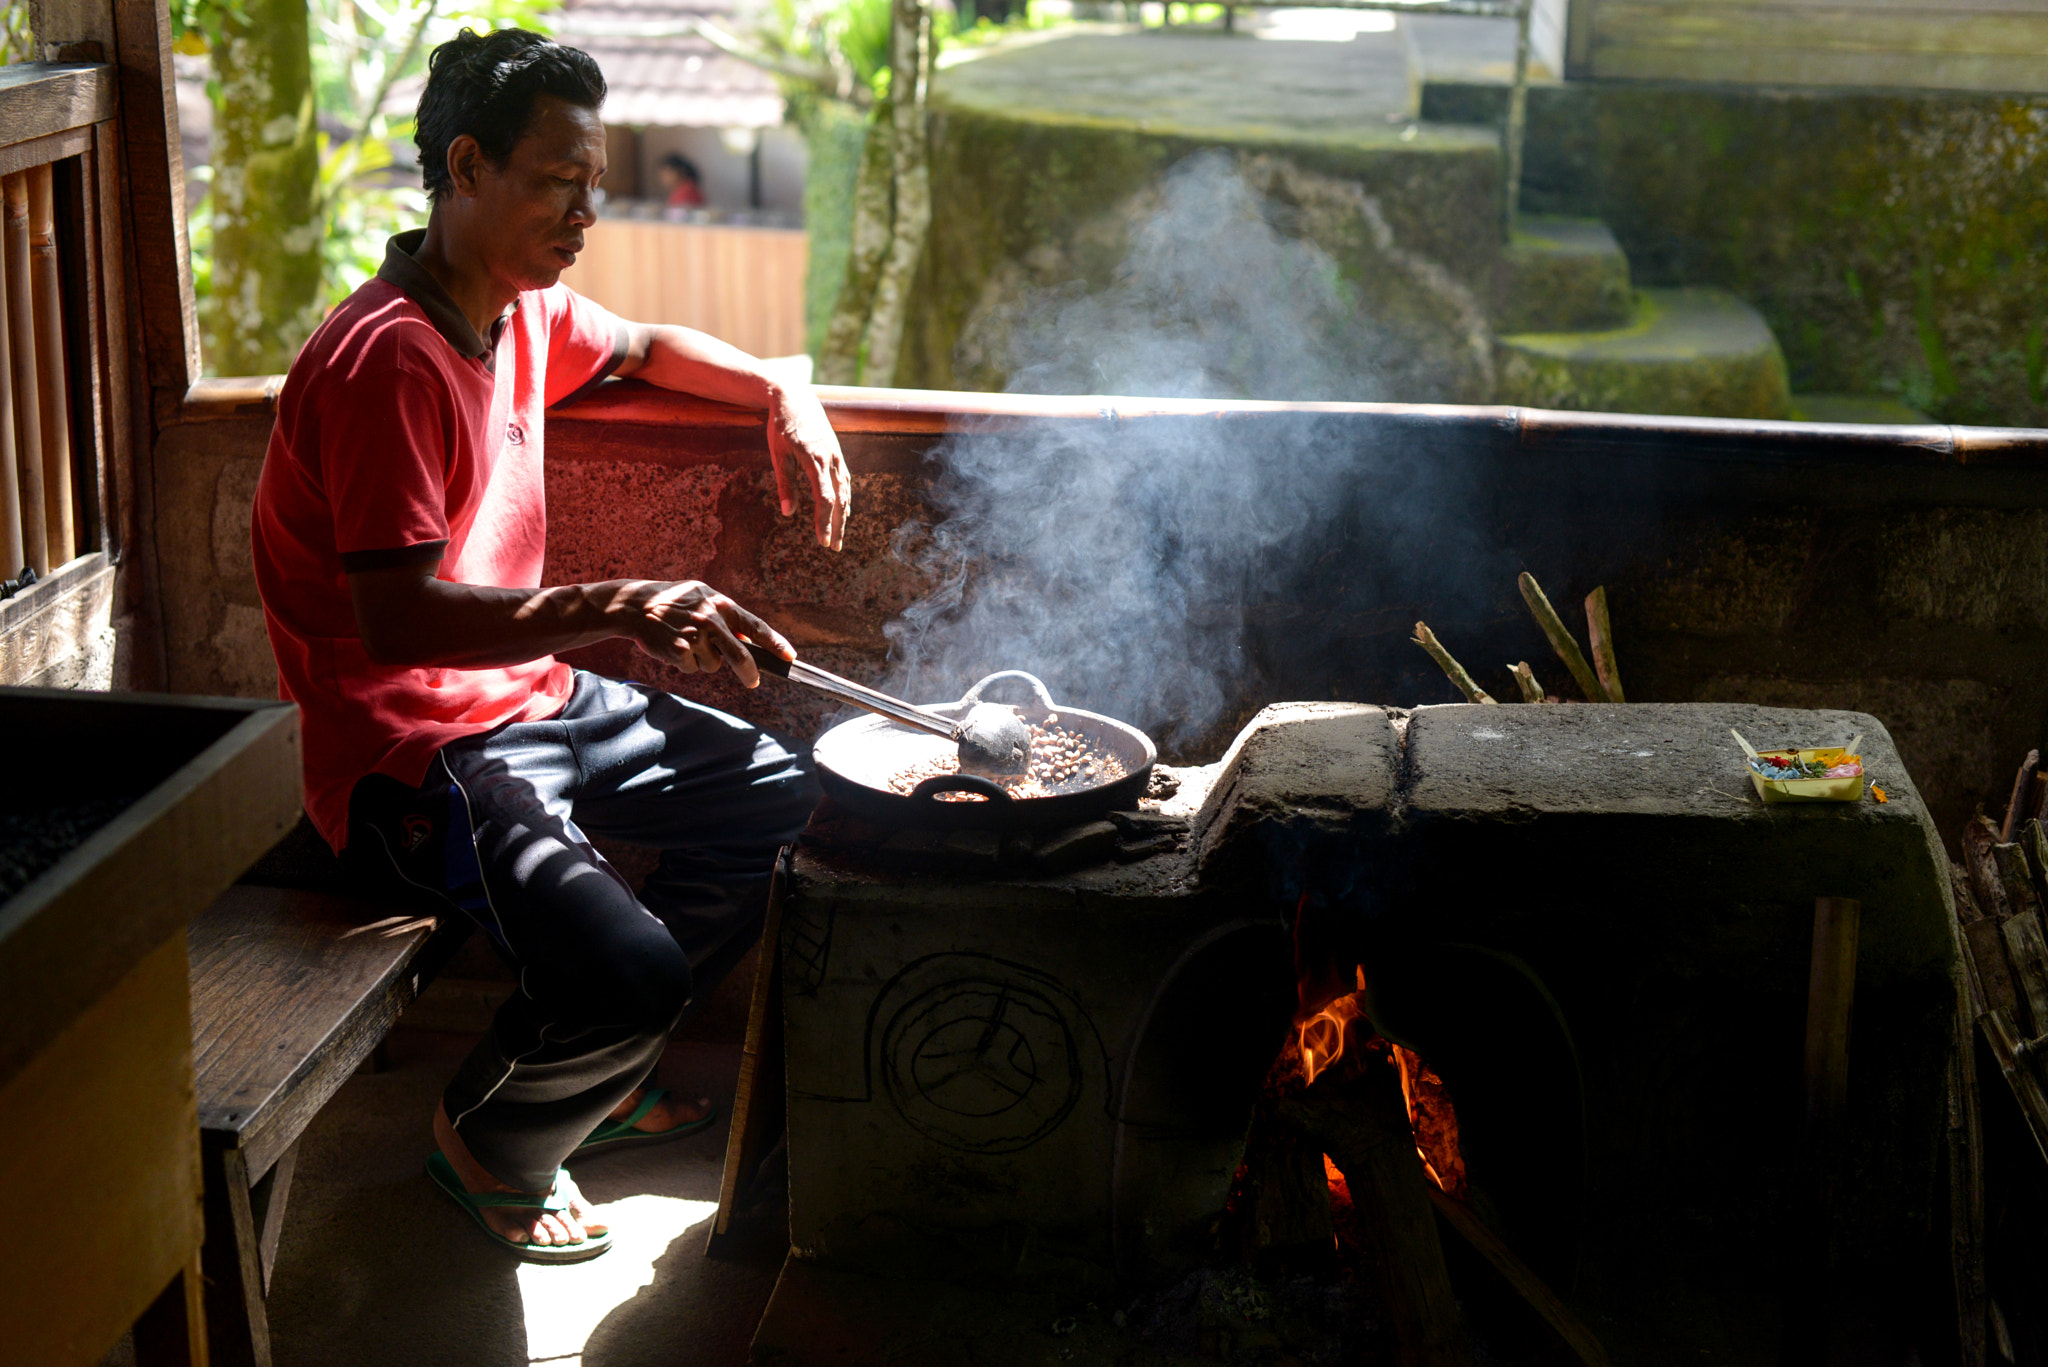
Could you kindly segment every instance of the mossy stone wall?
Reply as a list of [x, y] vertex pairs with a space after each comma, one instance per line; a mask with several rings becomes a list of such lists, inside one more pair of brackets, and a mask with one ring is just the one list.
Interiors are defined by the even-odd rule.
[[806, 351], [816, 357], [845, 277], [850, 245], [853, 191], [867, 126], [865, 119], [835, 103], [818, 100], [805, 121], [804, 132], [808, 156], [803, 205], [808, 244], [808, 260], [805, 285], [805, 325]]
[[[1615, 231], [1638, 285], [1719, 285], [1760, 310], [1782, 343], [1795, 392], [1849, 392], [1893, 396], [1947, 423], [2048, 427], [2048, 98], [1931, 91], [1766, 90], [1577, 82], [1532, 90], [1523, 205], [1527, 211], [1598, 216]], [[1433, 85], [1423, 95], [1425, 119], [1484, 120], [1494, 117], [1503, 95], [1496, 89]]]
[[[1131, 223], [1144, 212], [1144, 195], [1170, 166], [1219, 142], [1176, 129], [1033, 111], [993, 111], [935, 99], [932, 120], [933, 222], [913, 295], [899, 385], [945, 389], [1002, 389], [1005, 360], [978, 323], [1030, 291], [1102, 286], [1124, 258]], [[1302, 234], [1328, 252], [1368, 305], [1392, 312], [1393, 322], [1436, 331], [1426, 345], [1451, 369], [1440, 393], [1404, 396], [1484, 403], [1491, 375], [1468, 374], [1460, 331], [1469, 322], [1451, 319], [1442, 303], [1445, 290], [1484, 301], [1499, 252], [1496, 201], [1499, 172], [1498, 147], [1484, 129], [1431, 129], [1404, 143], [1387, 129], [1362, 129], [1356, 137], [1254, 128], [1224, 144], [1263, 193], [1286, 201]], [[1339, 203], [1350, 186], [1362, 191], [1384, 228]]]

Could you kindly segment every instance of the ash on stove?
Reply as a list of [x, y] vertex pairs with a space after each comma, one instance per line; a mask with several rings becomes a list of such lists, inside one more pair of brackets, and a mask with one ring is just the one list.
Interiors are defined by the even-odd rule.
[[1348, 1279], [1325, 1279], [1312, 1276], [1262, 1277], [1247, 1268], [1199, 1268], [1174, 1285], [1135, 1302], [1124, 1314], [1126, 1331], [1147, 1347], [1173, 1353], [1178, 1360], [1244, 1367], [1265, 1367], [1290, 1360], [1308, 1367], [1367, 1367], [1392, 1360], [1370, 1293]]

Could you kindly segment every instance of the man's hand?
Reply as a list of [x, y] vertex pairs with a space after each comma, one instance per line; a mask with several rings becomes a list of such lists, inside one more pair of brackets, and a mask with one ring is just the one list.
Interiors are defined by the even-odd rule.
[[759, 685], [758, 667], [739, 639], [743, 636], [788, 660], [796, 657], [788, 641], [760, 618], [702, 582], [627, 581], [619, 585], [608, 611], [620, 617], [623, 630], [650, 654], [689, 672], [715, 672], [723, 665], [730, 666], [741, 684], [750, 689]]
[[769, 451], [774, 470], [782, 516], [794, 516], [797, 502], [793, 486], [792, 465], [801, 471], [813, 495], [815, 536], [819, 544], [835, 552], [841, 550], [852, 498], [852, 480], [839, 443], [819, 402], [807, 385], [791, 390], [777, 388], [771, 392], [767, 428]]

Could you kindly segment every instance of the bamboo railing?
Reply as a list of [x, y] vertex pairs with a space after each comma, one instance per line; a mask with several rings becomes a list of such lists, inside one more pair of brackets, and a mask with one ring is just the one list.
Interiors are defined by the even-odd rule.
[[79, 538], [74, 522], [77, 499], [70, 441], [71, 414], [65, 345], [64, 304], [58, 260], [53, 166], [45, 162], [0, 178], [0, 203], [4, 203], [4, 226], [0, 226], [0, 280], [4, 280], [4, 340], [0, 340], [0, 417], [0, 485], [0, 569], [19, 586], [24, 566], [39, 580], [73, 559]]

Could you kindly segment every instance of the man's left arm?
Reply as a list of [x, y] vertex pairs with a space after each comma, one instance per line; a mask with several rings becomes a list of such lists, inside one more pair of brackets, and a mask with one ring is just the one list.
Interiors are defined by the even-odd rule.
[[784, 383], [770, 376], [754, 356], [706, 334], [680, 326], [625, 323], [629, 338], [626, 354], [613, 374], [640, 378], [662, 387], [766, 412], [768, 445], [783, 516], [793, 516], [796, 510], [793, 468], [809, 482], [813, 498], [817, 542], [835, 551], [840, 551], [852, 496], [852, 481], [838, 441], [814, 392], [808, 385]]

